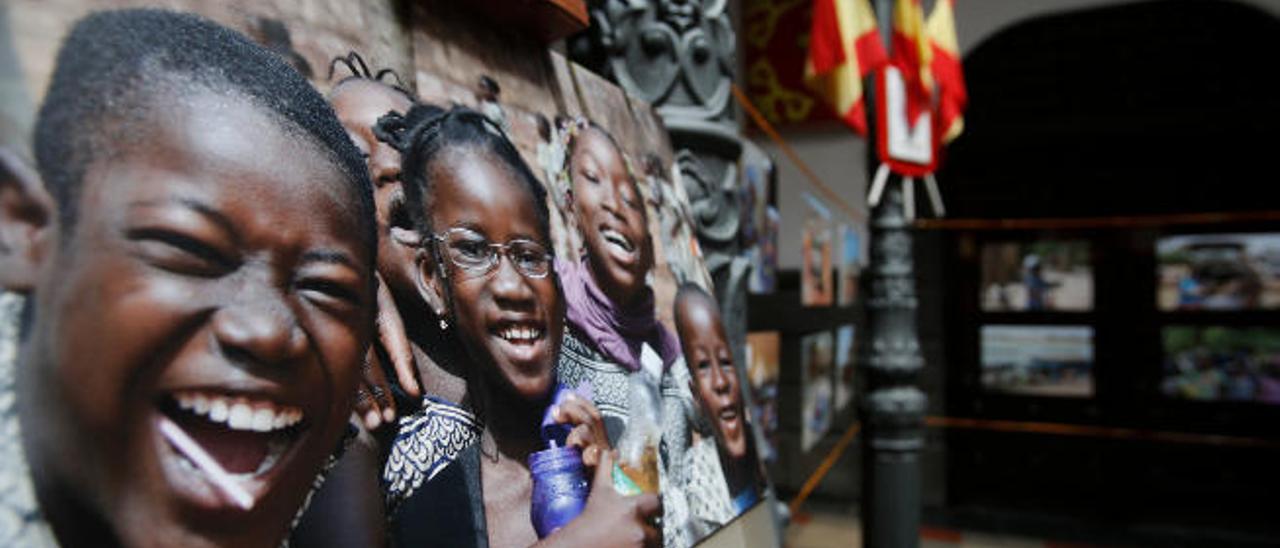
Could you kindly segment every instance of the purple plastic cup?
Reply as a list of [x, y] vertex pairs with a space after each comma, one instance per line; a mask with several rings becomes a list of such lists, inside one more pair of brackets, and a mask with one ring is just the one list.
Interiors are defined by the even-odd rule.
[[548, 536], [569, 523], [583, 511], [589, 494], [589, 487], [579, 450], [573, 447], [557, 447], [533, 453], [528, 459], [533, 481], [531, 508], [532, 524], [540, 539]]

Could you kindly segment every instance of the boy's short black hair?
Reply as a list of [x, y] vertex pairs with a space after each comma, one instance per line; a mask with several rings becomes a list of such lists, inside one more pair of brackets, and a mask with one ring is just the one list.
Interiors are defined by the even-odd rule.
[[678, 311], [682, 303], [688, 302], [691, 304], [695, 302], [701, 302], [709, 306], [718, 316], [719, 312], [718, 304], [715, 297], [702, 287], [692, 282], [685, 282], [678, 287], [675, 297], [673, 300], [676, 308], [675, 321], [680, 324], [682, 318]]
[[79, 21], [67, 35], [57, 56], [56, 67], [36, 123], [34, 145], [39, 172], [59, 208], [63, 231], [75, 224], [80, 193], [86, 171], [95, 160], [119, 151], [119, 142], [145, 128], [138, 127], [154, 119], [157, 100], [168, 92], [177, 103], [185, 96], [201, 91], [238, 95], [275, 115], [289, 133], [311, 140], [344, 174], [354, 193], [367, 245], [376, 245], [372, 188], [365, 162], [327, 102], [299, 73], [277, 56], [238, 33], [196, 15], [153, 9], [133, 9], [93, 13]]

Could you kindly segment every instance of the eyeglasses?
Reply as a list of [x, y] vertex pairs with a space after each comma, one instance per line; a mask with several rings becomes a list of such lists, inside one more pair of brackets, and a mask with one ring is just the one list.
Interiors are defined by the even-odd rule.
[[498, 264], [500, 255], [505, 255], [520, 274], [528, 278], [537, 279], [546, 277], [551, 270], [552, 257], [545, 247], [535, 241], [524, 239], [516, 239], [503, 244], [492, 243], [479, 233], [466, 228], [454, 228], [442, 233], [433, 235], [433, 239], [443, 245], [445, 253], [452, 263], [472, 277], [483, 276], [493, 271]]

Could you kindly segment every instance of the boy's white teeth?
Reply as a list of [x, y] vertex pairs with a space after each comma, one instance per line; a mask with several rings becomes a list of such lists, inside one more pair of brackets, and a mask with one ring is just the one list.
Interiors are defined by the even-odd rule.
[[508, 327], [500, 331], [499, 335], [506, 340], [515, 341], [535, 340], [541, 336], [541, 330], [533, 327], [514, 327]]
[[303, 416], [302, 411], [296, 407], [277, 404], [268, 400], [251, 399], [243, 397], [232, 397], [216, 394], [197, 392], [179, 392], [173, 395], [179, 408], [217, 423], [225, 423], [229, 429], [265, 432], [287, 428], [295, 425], [301, 421]]

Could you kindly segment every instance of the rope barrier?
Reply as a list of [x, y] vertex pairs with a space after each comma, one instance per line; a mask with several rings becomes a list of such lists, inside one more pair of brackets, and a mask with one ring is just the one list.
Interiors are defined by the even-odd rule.
[[800, 491], [790, 504], [788, 508], [791, 515], [795, 516], [799, 508], [843, 454], [860, 429], [860, 422], [855, 421], [848, 428], [837, 443], [802, 487]]

